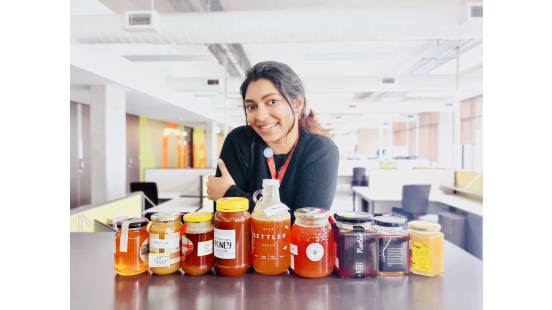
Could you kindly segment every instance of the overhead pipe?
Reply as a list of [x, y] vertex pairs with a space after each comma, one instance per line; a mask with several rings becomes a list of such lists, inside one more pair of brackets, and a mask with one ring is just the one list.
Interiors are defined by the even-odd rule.
[[461, 24], [457, 21], [457, 8], [375, 8], [368, 10], [303, 10], [255, 11], [191, 12], [181, 13], [159, 14], [159, 32], [131, 32], [124, 30], [123, 15], [71, 15], [71, 41], [79, 43], [102, 43], [199, 44], [268, 43], [320, 42], [388, 40], [421, 40], [482, 38], [482, 20]]

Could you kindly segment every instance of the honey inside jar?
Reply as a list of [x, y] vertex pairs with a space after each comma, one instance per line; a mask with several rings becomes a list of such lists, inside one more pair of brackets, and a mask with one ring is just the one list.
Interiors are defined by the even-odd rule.
[[148, 220], [144, 218], [129, 218], [113, 223], [118, 229], [116, 235], [114, 262], [115, 273], [124, 276], [129, 276], [139, 274], [148, 270], [148, 252], [149, 250], [148, 235], [146, 228]]
[[245, 198], [235, 197], [217, 199], [217, 211], [214, 218], [214, 243], [215, 269], [218, 274], [225, 276], [238, 276], [244, 273], [249, 269], [250, 265], [251, 224], [250, 223], [251, 216], [248, 211], [249, 201]]
[[182, 262], [182, 268], [185, 273], [192, 275], [199, 275], [204, 274], [210, 271], [214, 265], [213, 243], [214, 235], [214, 228], [212, 222], [213, 214], [208, 212], [194, 212], [185, 215], [183, 219], [186, 226], [186, 231], [182, 239], [182, 251], [183, 255]]
[[[280, 201], [279, 190], [279, 181], [271, 179], [263, 179], [262, 199], [258, 200], [251, 216], [251, 231], [252, 235], [251, 250], [251, 263], [255, 271], [261, 274], [268, 275], [275, 275], [283, 273], [287, 271], [290, 265], [290, 255], [289, 251], [290, 239], [291, 217], [287, 206]], [[256, 194], [253, 194], [255, 200]]]
[[180, 269], [181, 256], [180, 241], [181, 240], [180, 233], [182, 225], [180, 221], [180, 215], [177, 213], [169, 213], [159, 212], [161, 213], [156, 213], [151, 216], [151, 227], [149, 228], [150, 238], [149, 267], [153, 273], [161, 275], [174, 273]]
[[292, 253], [291, 260], [291, 269], [298, 275], [308, 278], [316, 278], [328, 276], [333, 271], [335, 262], [336, 252], [336, 246], [331, 226], [328, 220], [329, 213], [325, 210], [316, 208], [301, 208], [294, 212], [296, 219], [291, 231], [291, 237], [290, 252]]
[[444, 269], [443, 252], [444, 234], [440, 232], [440, 224], [421, 221], [413, 221], [408, 223], [410, 236], [411, 264], [410, 271], [417, 274], [433, 277], [443, 273]]

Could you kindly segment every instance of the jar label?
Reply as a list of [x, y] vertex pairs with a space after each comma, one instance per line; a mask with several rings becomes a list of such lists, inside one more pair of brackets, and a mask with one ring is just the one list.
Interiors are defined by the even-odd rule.
[[214, 228], [214, 253], [215, 257], [222, 259], [235, 259], [236, 255], [236, 243], [235, 230], [224, 230]]
[[149, 240], [147, 237], [143, 242], [140, 248], [140, 259], [142, 262], [147, 264], [148, 262], [149, 244]]
[[298, 252], [297, 245], [293, 244], [290, 244], [290, 252], [295, 255], [298, 255]]
[[382, 272], [408, 272], [408, 239], [402, 238], [379, 238], [379, 270]]
[[197, 247], [197, 256], [202, 256], [209, 255], [213, 253], [213, 240], [207, 240], [209, 241], [198, 242]]
[[171, 258], [172, 255], [168, 253], [149, 253], [149, 267], [170, 267], [170, 265], [180, 262], [180, 254], [176, 257]]
[[318, 243], [312, 243], [307, 246], [306, 253], [307, 256], [310, 260], [315, 262], [321, 260], [324, 255], [324, 249], [322, 245]]
[[184, 235], [182, 237], [181, 247], [182, 255], [185, 256], [193, 252], [193, 242]]
[[411, 269], [424, 272], [431, 272], [431, 260], [430, 249], [428, 245], [421, 242], [413, 241], [411, 243]]
[[164, 235], [165, 239], [158, 239], [158, 235], [151, 234], [150, 237], [150, 243], [151, 248], [157, 250], [161, 249], [168, 250], [176, 249], [180, 250], [180, 235], [179, 233], [175, 233], [173, 234], [166, 234]]
[[275, 205], [268, 207], [264, 209], [264, 214], [265, 212], [266, 216], [270, 217], [285, 210], [286, 212], [288, 209], [285, 205], [279, 204], [280, 205]]

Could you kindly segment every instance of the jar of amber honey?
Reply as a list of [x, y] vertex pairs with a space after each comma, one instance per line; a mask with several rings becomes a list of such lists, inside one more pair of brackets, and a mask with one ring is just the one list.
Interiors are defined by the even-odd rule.
[[180, 215], [177, 213], [171, 213], [159, 212], [161, 213], [156, 213], [151, 216], [151, 227], [149, 228], [150, 238], [149, 266], [151, 271], [156, 274], [164, 275], [173, 273], [180, 269], [181, 255], [181, 251], [180, 246], [181, 236], [180, 232], [182, 225], [180, 221]]
[[378, 270], [379, 268], [378, 275], [382, 276], [393, 275], [406, 275], [409, 271], [410, 252], [408, 248], [408, 243], [410, 238], [408, 232], [405, 227], [406, 223], [406, 218], [402, 216], [387, 214], [380, 216], [376, 216], [374, 219], [375, 226], [378, 234], [378, 251], [379, 255]]
[[117, 274], [124, 276], [136, 275], [147, 271], [148, 267], [148, 261], [147, 257], [149, 248], [147, 227], [148, 220], [144, 218], [128, 218], [126, 219], [117, 221], [115, 224], [117, 228], [116, 239], [116, 245], [114, 257], [114, 267]]
[[294, 213], [296, 219], [291, 230], [291, 242], [290, 246], [291, 258], [290, 266], [293, 271], [300, 276], [310, 278], [315, 278], [324, 277], [330, 274], [334, 268], [336, 253], [336, 246], [331, 226], [328, 220], [329, 214], [327, 210], [316, 208], [299, 208]]
[[186, 274], [195, 275], [201, 275], [211, 270], [214, 265], [213, 245], [214, 233], [214, 227], [212, 222], [213, 214], [209, 212], [193, 212], [185, 215], [183, 219], [185, 224], [186, 229], [185, 233], [182, 237], [182, 269]]
[[443, 273], [444, 268], [443, 255], [444, 234], [440, 232], [440, 224], [422, 221], [412, 221], [408, 223], [410, 236], [410, 241], [409, 246], [411, 253], [411, 260], [410, 272], [418, 274], [432, 277]]
[[[263, 179], [262, 198], [256, 202], [255, 208], [251, 216], [251, 232], [252, 234], [251, 263], [255, 271], [261, 274], [268, 275], [275, 275], [283, 273], [287, 271], [290, 265], [290, 256], [289, 252], [290, 238], [291, 218], [288, 207], [280, 201], [279, 188], [279, 180], [275, 179]], [[255, 201], [258, 191], [253, 194]]]
[[216, 212], [214, 218], [214, 243], [215, 269], [218, 274], [225, 276], [237, 276], [246, 272], [250, 266], [250, 258], [251, 226], [250, 222], [251, 216], [248, 211], [249, 205], [248, 199], [239, 197], [230, 197], [218, 199], [216, 203]]

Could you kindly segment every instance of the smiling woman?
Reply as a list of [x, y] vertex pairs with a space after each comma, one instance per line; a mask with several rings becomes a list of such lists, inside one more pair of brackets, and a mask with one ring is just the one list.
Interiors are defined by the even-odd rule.
[[295, 209], [306, 207], [330, 208], [335, 194], [339, 156], [337, 148], [324, 129], [317, 123], [314, 112], [308, 107], [303, 82], [290, 67], [282, 63], [268, 61], [259, 63], [249, 70], [240, 90], [243, 99], [247, 125], [236, 128], [228, 134], [222, 149], [216, 176], [211, 176], [207, 185], [209, 198], [215, 200], [224, 197], [247, 197], [250, 202], [250, 211], [253, 207], [252, 195], [255, 190], [262, 189], [262, 179], [279, 179], [281, 201], [291, 208], [292, 214]]

